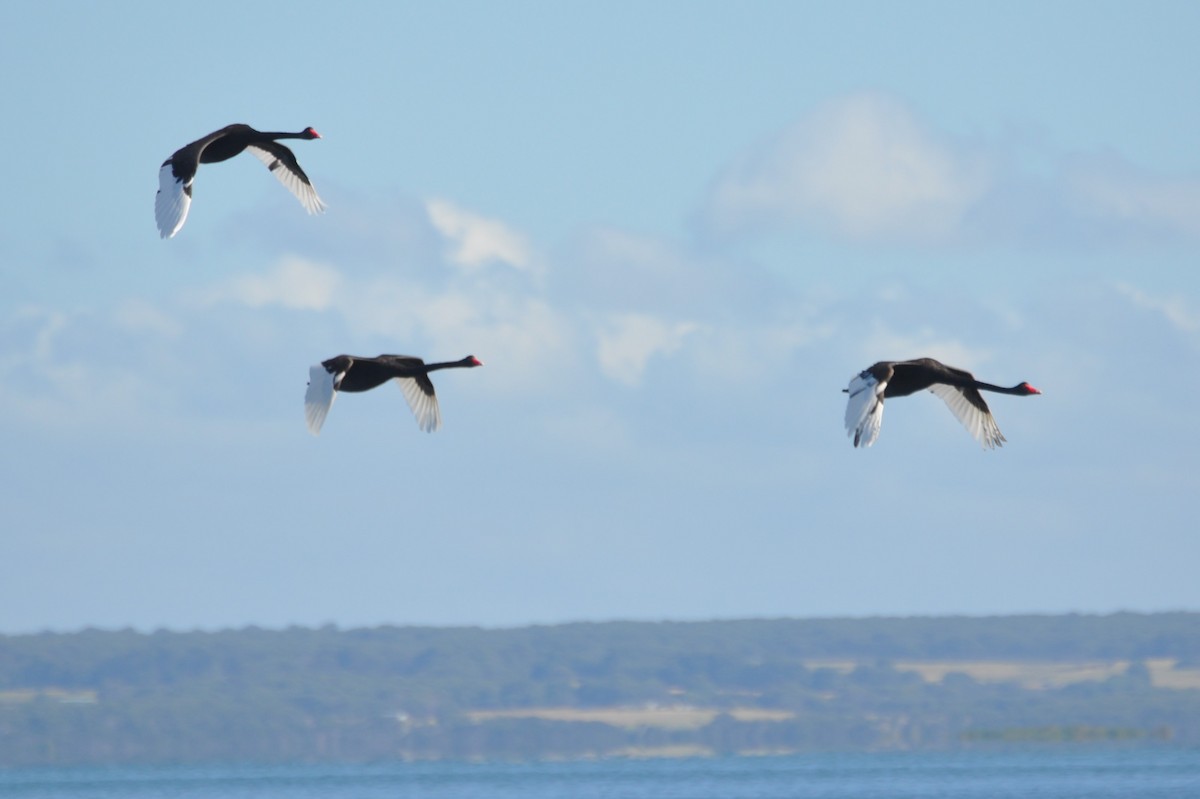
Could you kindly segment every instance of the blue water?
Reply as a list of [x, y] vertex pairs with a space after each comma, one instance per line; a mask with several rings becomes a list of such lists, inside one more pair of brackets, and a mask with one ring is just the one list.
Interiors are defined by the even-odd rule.
[[600, 799], [918, 799], [1116, 799], [1200, 799], [1200, 750], [1047, 748], [1020, 752], [839, 754], [746, 758], [512, 764], [398, 763], [353, 766], [307, 765], [258, 767], [244, 766], [134, 767], [0, 770], [0, 798], [21, 799], [320, 799]]

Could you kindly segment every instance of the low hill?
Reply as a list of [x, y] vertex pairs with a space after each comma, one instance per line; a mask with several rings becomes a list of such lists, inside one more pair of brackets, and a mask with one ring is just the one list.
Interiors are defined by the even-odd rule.
[[1122, 614], [1105, 615], [582, 623], [509, 629], [388, 627], [182, 632], [86, 631], [0, 637], [0, 765], [227, 760], [346, 760], [453, 757], [559, 757], [665, 753], [736, 753], [817, 749], [994, 745], [1010, 741], [1096, 741], [1200, 744], [1200, 613]]

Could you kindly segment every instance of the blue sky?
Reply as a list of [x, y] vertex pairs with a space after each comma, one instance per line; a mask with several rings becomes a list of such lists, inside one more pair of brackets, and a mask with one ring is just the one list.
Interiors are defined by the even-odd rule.
[[[279, 8], [214, 2], [205, 15], [162, 3], [26, 5], [0, 28], [0, 77], [8, 142], [0, 162], [0, 496], [0, 631], [401, 623], [507, 625], [580, 620], [1200, 609], [1195, 499], [1200, 493], [1200, 425], [1187, 406], [1200, 392], [1200, 107], [1195, 4], [709, 3], [299, 3]], [[990, 401], [1008, 446], [983, 453], [938, 399], [927, 394], [890, 402], [878, 444], [859, 452], [845, 438], [843, 386], [873, 361], [930, 355], [1007, 386], [1028, 379], [1044, 396]], [[315, 127], [325, 138], [293, 147], [330, 210], [312, 218], [250, 156], [201, 168], [187, 226], [171, 241], [159, 240], [152, 213], [158, 166], [175, 148], [235, 120], [269, 131]], [[439, 361], [477, 354], [486, 368], [436, 375], [445, 429], [424, 435], [394, 388], [340, 397], [318, 439], [307, 433], [301, 408], [309, 364], [342, 353], [408, 353]]]

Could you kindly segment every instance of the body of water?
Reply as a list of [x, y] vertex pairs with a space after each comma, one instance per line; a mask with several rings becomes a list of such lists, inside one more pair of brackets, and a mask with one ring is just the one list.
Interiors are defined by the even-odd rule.
[[582, 799], [616, 797], [624, 799], [1028, 799], [1200, 799], [1200, 750], [1164, 749], [1080, 749], [1065, 747], [998, 752], [812, 754], [774, 757], [659, 760], [613, 760], [531, 764], [399, 763], [360, 765], [206, 766], [0, 769], [0, 797], [11, 799], [398, 799]]

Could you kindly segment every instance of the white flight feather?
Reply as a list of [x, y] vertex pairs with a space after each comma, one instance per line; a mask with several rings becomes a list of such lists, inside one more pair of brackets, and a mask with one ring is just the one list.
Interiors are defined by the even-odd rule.
[[434, 432], [440, 429], [441, 423], [440, 411], [436, 395], [430, 396], [423, 391], [415, 378], [405, 377], [394, 378], [399, 385], [417, 421], [419, 428], [426, 432]]
[[182, 228], [190, 207], [191, 198], [185, 190], [184, 183], [176, 178], [173, 171], [172, 163], [169, 159], [160, 169], [159, 178], [160, 186], [155, 198], [155, 212], [156, 222], [162, 238], [171, 238]]
[[255, 145], [250, 145], [245, 149], [252, 154], [266, 165], [274, 176], [300, 201], [309, 214], [321, 213], [328, 207], [319, 197], [314, 187], [302, 179], [280, 161], [276, 167], [270, 168], [280, 160], [272, 153]]
[[868, 447], [875, 442], [881, 429], [884, 405], [883, 396], [887, 381], [881, 383], [869, 372], [863, 372], [852, 379], [849, 386], [845, 422], [848, 435], [855, 436], [855, 446]]
[[929, 390], [942, 399], [971, 435], [986, 449], [1002, 446], [1005, 439], [1001, 433], [993, 416], [972, 404], [958, 387], [938, 383], [931, 386]]
[[305, 399], [305, 412], [308, 429], [314, 435], [318, 435], [336, 396], [336, 385], [345, 373], [334, 375], [327, 371], [323, 365], [317, 364], [310, 367], [310, 377]]

